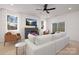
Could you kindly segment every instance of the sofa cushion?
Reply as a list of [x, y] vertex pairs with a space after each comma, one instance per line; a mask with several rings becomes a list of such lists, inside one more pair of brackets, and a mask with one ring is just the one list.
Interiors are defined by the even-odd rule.
[[41, 35], [36, 37], [35, 42], [36, 45], [43, 44], [52, 40], [52, 35], [50, 34], [46, 35]]
[[61, 33], [57, 33], [53, 34], [54, 39], [58, 39], [67, 35], [66, 34], [65, 32], [59, 32]]

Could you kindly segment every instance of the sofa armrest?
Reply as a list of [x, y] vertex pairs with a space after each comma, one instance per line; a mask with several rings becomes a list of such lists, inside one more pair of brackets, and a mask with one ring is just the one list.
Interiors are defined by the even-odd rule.
[[28, 47], [33, 50], [34, 48], [35, 50], [36, 45], [28, 39], [26, 39], [25, 42], [27, 46]]

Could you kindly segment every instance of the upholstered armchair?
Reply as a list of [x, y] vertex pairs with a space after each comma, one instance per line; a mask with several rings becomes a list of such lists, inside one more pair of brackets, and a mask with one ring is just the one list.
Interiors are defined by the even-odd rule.
[[12, 34], [11, 32], [7, 32], [4, 37], [5, 38], [4, 45], [5, 47], [5, 43], [8, 42], [17, 42], [17, 40], [21, 39], [21, 35], [19, 33], [17, 34]]

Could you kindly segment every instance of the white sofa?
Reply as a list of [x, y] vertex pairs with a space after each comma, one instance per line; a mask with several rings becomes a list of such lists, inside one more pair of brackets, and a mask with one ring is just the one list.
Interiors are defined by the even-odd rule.
[[[62, 32], [62, 33], [56, 33], [56, 34], [48, 34], [48, 35], [35, 36], [35, 37], [34, 36], [32, 41], [32, 38], [30, 38], [25, 40], [25, 43], [26, 43], [26, 53], [27, 55], [56, 55], [60, 50], [63, 49], [65, 46], [68, 45], [69, 42], [69, 36], [67, 36], [67, 34], [65, 32]], [[33, 41], [34, 40], [34, 41]]]

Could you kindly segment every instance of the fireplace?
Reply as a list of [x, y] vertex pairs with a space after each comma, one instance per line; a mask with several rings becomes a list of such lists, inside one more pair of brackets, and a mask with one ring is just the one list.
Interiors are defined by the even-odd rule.
[[29, 38], [28, 37], [29, 32], [30, 33], [39, 35], [38, 28], [25, 28], [25, 39]]

